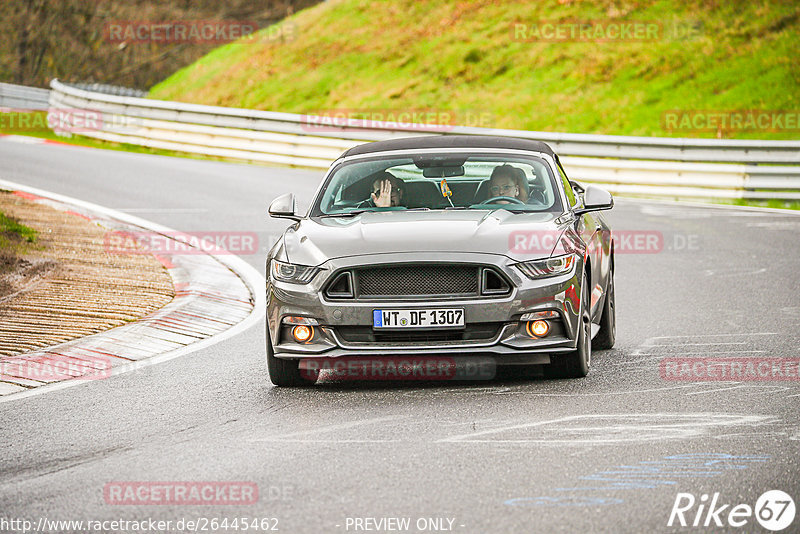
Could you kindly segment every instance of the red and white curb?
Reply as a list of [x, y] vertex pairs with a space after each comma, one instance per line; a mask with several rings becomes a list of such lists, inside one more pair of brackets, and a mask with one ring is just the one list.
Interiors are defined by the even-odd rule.
[[[241, 258], [227, 254], [198, 254], [164, 253], [157, 256], [172, 277], [176, 295], [169, 304], [135, 322], [96, 334], [0, 360], [0, 402], [15, 400], [57, 389], [78, 385], [93, 379], [105, 378], [186, 355], [229, 338], [257, 323], [265, 314], [264, 277]], [[140, 218], [76, 199], [0, 179], [0, 187], [63, 211], [73, 212], [113, 231], [146, 231], [175, 236], [175, 231]], [[42, 370], [41, 376], [30, 370]]]

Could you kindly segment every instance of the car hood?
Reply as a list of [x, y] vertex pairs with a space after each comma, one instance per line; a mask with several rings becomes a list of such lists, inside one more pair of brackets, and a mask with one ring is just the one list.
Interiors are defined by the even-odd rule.
[[[560, 214], [544, 212], [521, 213], [515, 214], [502, 209], [493, 211], [478, 210], [450, 211], [409, 211], [367, 212], [353, 217], [304, 219], [287, 231], [284, 237], [285, 251], [288, 261], [298, 264], [318, 265], [330, 259], [369, 254], [384, 254], [414, 252], [462, 252], [498, 254], [520, 261], [534, 258], [549, 257], [565, 226], [556, 222]], [[534, 245], [520, 247], [519, 243]]]

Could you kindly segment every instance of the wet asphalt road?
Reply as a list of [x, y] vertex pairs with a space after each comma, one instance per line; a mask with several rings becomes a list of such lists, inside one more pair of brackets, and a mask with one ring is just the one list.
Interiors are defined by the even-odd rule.
[[[0, 532], [13, 531], [2, 519], [53, 520], [172, 520], [197, 520], [210, 531], [212, 518], [275, 518], [280, 532], [512, 532], [664, 532], [678, 493], [718, 495], [718, 503], [731, 505], [750, 504], [767, 490], [778, 489], [800, 499], [800, 424], [797, 420], [800, 392], [797, 381], [690, 382], [663, 379], [658, 367], [665, 357], [797, 358], [800, 323], [799, 216], [621, 200], [608, 217], [616, 231], [661, 231], [663, 251], [617, 255], [618, 340], [614, 350], [594, 353], [592, 373], [584, 380], [501, 380], [471, 383], [331, 383], [298, 390], [272, 388], [265, 370], [263, 324], [207, 349], [135, 372], [0, 405]], [[307, 203], [323, 173], [240, 165], [46, 145], [26, 145], [0, 140], [0, 177], [124, 211], [184, 231], [258, 231], [261, 251], [243, 258], [263, 272], [264, 254], [285, 224], [265, 217], [270, 199], [291, 190]], [[260, 496], [254, 505], [119, 505], [106, 503], [103, 487], [117, 481], [239, 481], [257, 484]], [[751, 516], [743, 528], [686, 527], [683, 531], [766, 532]], [[409, 529], [383, 522], [387, 518], [409, 518]], [[785, 532], [800, 531], [800, 517]], [[697, 505], [685, 514], [692, 522]]]

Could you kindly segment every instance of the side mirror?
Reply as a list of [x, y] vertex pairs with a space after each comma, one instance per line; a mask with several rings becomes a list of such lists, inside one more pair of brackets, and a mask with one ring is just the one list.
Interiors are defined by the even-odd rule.
[[585, 188], [583, 196], [583, 205], [576, 210], [576, 213], [581, 213], [612, 209], [614, 205], [613, 196], [606, 190], [597, 186], [590, 185]]
[[289, 193], [282, 195], [273, 200], [268, 209], [268, 212], [271, 217], [278, 218], [286, 218], [294, 220], [299, 220], [302, 218], [296, 214], [296, 209], [297, 210], [295, 197], [293, 193]]

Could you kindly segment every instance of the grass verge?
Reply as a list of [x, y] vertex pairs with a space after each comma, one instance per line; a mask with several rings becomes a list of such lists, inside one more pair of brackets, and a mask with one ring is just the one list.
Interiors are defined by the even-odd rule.
[[[644, 0], [634, 2], [551, 0], [533, 3], [523, 0], [498, 2], [447, 0], [423, 3], [416, 0], [332, 0], [299, 12], [276, 26], [261, 31], [262, 38], [222, 46], [152, 88], [150, 97], [205, 104], [299, 113], [344, 112], [349, 116], [378, 120], [411, 111], [432, 112], [433, 122], [448, 113], [454, 124], [540, 131], [677, 137], [798, 139], [800, 84], [800, 5], [782, 0], [747, 2]], [[655, 25], [657, 32], [638, 38], [608, 35], [601, 39], [574, 37], [568, 30], [577, 21], [595, 32], [621, 24]], [[741, 111], [758, 111], [781, 120], [723, 126], [720, 115]], [[565, 38], [547, 38], [548, 23], [564, 30]]]
[[21, 223], [17, 220], [0, 211], [0, 273], [7, 271], [16, 264], [16, 258], [36, 246], [37, 240], [37, 231]]

